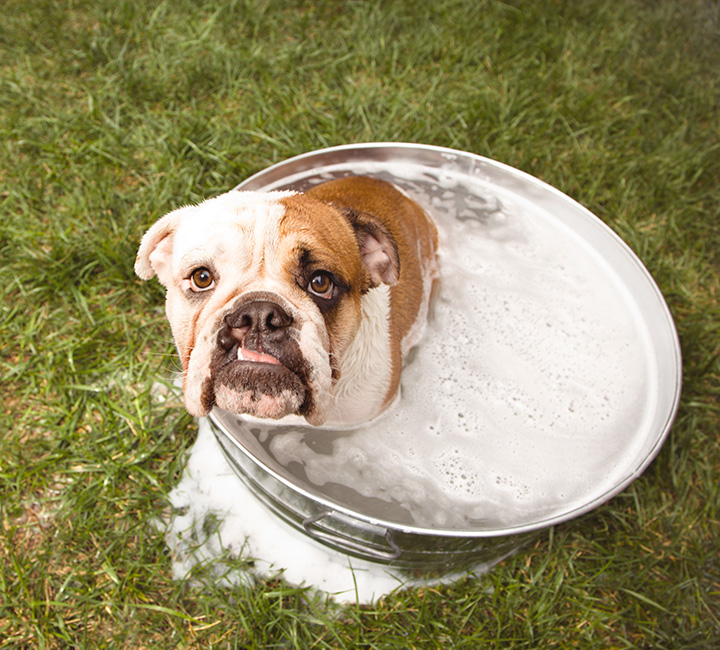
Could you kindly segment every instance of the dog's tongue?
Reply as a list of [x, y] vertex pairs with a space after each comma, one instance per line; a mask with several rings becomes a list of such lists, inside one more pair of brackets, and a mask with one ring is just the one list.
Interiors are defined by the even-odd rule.
[[277, 359], [269, 355], [259, 352], [246, 349], [241, 346], [238, 350], [238, 360], [259, 363], [264, 363], [277, 365], [281, 365]]

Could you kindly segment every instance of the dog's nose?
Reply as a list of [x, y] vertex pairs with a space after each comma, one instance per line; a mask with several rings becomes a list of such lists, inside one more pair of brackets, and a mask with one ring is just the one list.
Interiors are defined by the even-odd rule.
[[257, 300], [244, 304], [233, 313], [226, 317], [226, 322], [231, 328], [257, 330], [263, 333], [270, 333], [289, 326], [292, 322], [292, 318], [278, 303]]
[[285, 330], [292, 324], [293, 318], [279, 304], [269, 301], [258, 300], [246, 303], [224, 318], [227, 326], [220, 334], [219, 342], [224, 348], [229, 349], [239, 341], [247, 346], [260, 339], [270, 341], [282, 338], [285, 334]]

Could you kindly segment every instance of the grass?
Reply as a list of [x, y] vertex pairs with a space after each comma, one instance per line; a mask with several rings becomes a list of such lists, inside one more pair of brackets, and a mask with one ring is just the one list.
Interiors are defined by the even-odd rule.
[[[720, 644], [720, 405], [720, 33], [718, 0], [592, 0], [384, 2], [359, 1], [193, 0], [4, 0], [0, 30], [0, 247], [2, 254], [0, 369], [3, 399], [0, 450], [0, 648], [488, 648], [717, 648]], [[250, 174], [287, 157], [329, 145], [384, 140], [428, 143], [477, 152], [533, 173], [586, 205], [631, 245], [657, 280], [676, 319], [684, 354], [684, 395], [676, 422], [664, 448], [644, 476], [618, 497], [582, 518], [558, 526], [484, 578], [393, 594], [371, 607], [333, 607], [321, 597], [277, 580], [232, 591], [209, 584], [201, 591], [172, 580], [165, 544], [151, 522], [160, 515], [194, 436], [194, 424], [177, 404], [157, 400], [156, 389], [177, 368], [158, 285], [136, 281], [131, 268], [139, 238], [149, 223], [171, 208], [229, 189]]]

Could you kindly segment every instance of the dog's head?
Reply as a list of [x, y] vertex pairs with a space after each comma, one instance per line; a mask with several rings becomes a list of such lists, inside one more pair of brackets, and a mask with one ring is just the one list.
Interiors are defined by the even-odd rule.
[[302, 193], [288, 192], [263, 193], [232, 191], [195, 206], [180, 208], [159, 219], [143, 237], [135, 265], [136, 274], [146, 280], [156, 275], [167, 290], [166, 311], [182, 363], [185, 404], [191, 415], [205, 416], [213, 406], [265, 418], [279, 418], [289, 414], [303, 415], [310, 424], [321, 425], [327, 416], [342, 357], [360, 327], [362, 294], [381, 283], [392, 284], [398, 279], [398, 252], [391, 234], [371, 215], [338, 209]]

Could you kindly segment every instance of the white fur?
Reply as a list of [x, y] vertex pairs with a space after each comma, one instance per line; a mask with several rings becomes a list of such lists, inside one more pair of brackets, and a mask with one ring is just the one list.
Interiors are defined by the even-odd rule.
[[256, 193], [231, 191], [203, 202], [189, 214], [184, 214], [182, 221], [175, 234], [173, 245], [173, 269], [177, 271], [213, 260], [221, 249], [233, 256], [233, 265], [247, 272], [249, 277], [258, 277], [258, 262], [270, 259], [277, 241], [273, 235], [277, 230], [277, 225], [284, 214], [285, 207], [279, 201], [295, 192]]
[[389, 322], [388, 318], [390, 311], [390, 286], [380, 285], [363, 296], [362, 303], [363, 314], [359, 330], [343, 358], [340, 370], [340, 377], [333, 391], [333, 400], [328, 423], [343, 426], [355, 425], [367, 420], [367, 413], [379, 413], [388, 392], [392, 369], [391, 360]]

